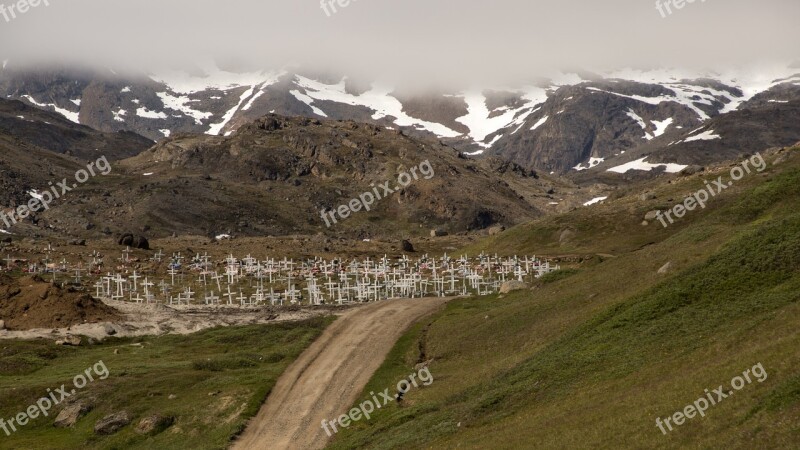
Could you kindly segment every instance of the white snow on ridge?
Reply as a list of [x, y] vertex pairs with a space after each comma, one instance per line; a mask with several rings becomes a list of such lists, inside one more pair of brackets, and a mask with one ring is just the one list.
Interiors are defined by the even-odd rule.
[[637, 114], [630, 108], [626, 113], [628, 116], [638, 123], [639, 126], [644, 130], [645, 130], [645, 134], [644, 139], [651, 140], [655, 137], [648, 132], [647, 131], [647, 125], [643, 118]]
[[652, 164], [645, 161], [646, 157], [641, 158], [641, 159], [608, 169], [607, 171], [623, 174], [631, 170], [651, 171], [653, 169], [659, 167], [665, 167], [665, 172], [670, 173], [677, 173], [689, 166], [670, 163]]
[[326, 113], [319, 108], [313, 105], [314, 99], [296, 90], [291, 90], [290, 93], [292, 95], [298, 100], [304, 103], [310, 107], [314, 113], [320, 116], [324, 117], [328, 117]]
[[721, 139], [721, 136], [714, 134], [714, 130], [708, 130], [704, 132], [695, 136], [690, 137], [685, 139], [684, 142], [689, 142], [701, 140], [710, 140]]
[[164, 136], [168, 138], [171, 134], [171, 130], [167, 129], [162, 129], [158, 131], [165, 135]]
[[588, 91], [601, 92], [618, 96], [631, 99], [653, 105], [658, 105], [664, 102], [673, 102], [681, 104], [693, 110], [699, 117], [703, 121], [710, 119], [709, 115], [695, 105], [695, 103], [708, 104], [712, 103], [707, 99], [697, 100], [693, 98], [695, 94], [668, 87], [675, 95], [673, 96], [667, 96], [661, 95], [657, 97], [646, 97], [638, 95], [628, 95], [607, 91], [592, 87], [587, 87]]
[[52, 108], [58, 113], [62, 115], [69, 120], [75, 123], [80, 123], [79, 118], [79, 113], [73, 112], [59, 107], [55, 104], [46, 104], [38, 103], [32, 96], [28, 95], [22, 95], [21, 97], [26, 99], [33, 104], [38, 107], [43, 108]]
[[267, 87], [273, 84], [277, 79], [276, 77], [274, 80], [272, 79], [267, 80], [260, 86], [258, 91], [255, 95], [251, 97], [247, 104], [242, 108], [243, 111], [247, 111], [253, 106], [254, 102], [264, 94]]
[[152, 119], [165, 119], [169, 116], [162, 112], [150, 111], [145, 107], [141, 107], [137, 109], [136, 115], [140, 117]]
[[131, 92], [131, 88], [127, 86], [120, 90], [120, 93], [127, 93]]
[[373, 83], [371, 90], [359, 95], [354, 95], [346, 92], [344, 78], [337, 85], [329, 85], [297, 75], [295, 77], [296, 83], [306, 91], [306, 95], [316, 100], [337, 102], [355, 106], [362, 106], [372, 109], [374, 113], [372, 119], [379, 120], [390, 116], [394, 118], [394, 123], [399, 126], [413, 126], [423, 130], [429, 131], [441, 137], [457, 137], [461, 134], [441, 124], [426, 121], [409, 116], [404, 112], [402, 102], [390, 95], [393, 89]]
[[206, 133], [210, 135], [218, 135], [222, 130], [233, 118], [235, 114], [242, 106], [245, 101], [253, 95], [255, 88], [256, 87], [252, 86], [240, 96], [240, 100], [236, 106], [225, 113], [221, 122], [212, 125]]
[[663, 135], [668, 127], [674, 122], [674, 118], [669, 118], [662, 121], [658, 121], [654, 120], [651, 122], [655, 125], [656, 129], [653, 133], [655, 137], [659, 137]]
[[[462, 93], [461, 96], [467, 105], [468, 114], [455, 120], [469, 128], [469, 137], [474, 141], [487, 149], [503, 136], [499, 134], [489, 143], [485, 142], [487, 137], [503, 129], [517, 124], [517, 122], [523, 123], [533, 108], [547, 100], [547, 90], [539, 87], [525, 87], [521, 98], [527, 102], [521, 107], [514, 109], [504, 106], [490, 112], [486, 104], [487, 99], [481, 90], [475, 89]], [[503, 113], [493, 117], [491, 116], [498, 112]], [[527, 114], [522, 113], [526, 110], [529, 110]], [[510, 90], [516, 92], [521, 92], [517, 90]]]
[[546, 123], [549, 117], [550, 116], [545, 116], [535, 123], [531, 128], [531, 130], [535, 130], [541, 126], [545, 123]]
[[199, 102], [199, 100], [192, 100], [187, 96], [176, 97], [166, 92], [160, 92], [156, 94], [162, 101], [165, 108], [181, 112], [190, 117], [192, 117], [197, 125], [202, 125], [202, 121], [210, 118], [213, 114], [209, 112], [204, 112], [192, 109], [191, 107], [187, 106], [188, 103]]
[[245, 86], [253, 87], [273, 78], [277, 75], [273, 72], [263, 72], [237, 73], [230, 72], [219, 69], [214, 62], [206, 64], [203, 69], [205, 76], [197, 76], [181, 71], [168, 71], [153, 75], [149, 77], [158, 82], [166, 84], [174, 92], [180, 94], [189, 94], [211, 90], [220, 90], [224, 91]]
[[71, 99], [70, 101], [76, 105], [79, 106], [81, 105], [81, 99]]

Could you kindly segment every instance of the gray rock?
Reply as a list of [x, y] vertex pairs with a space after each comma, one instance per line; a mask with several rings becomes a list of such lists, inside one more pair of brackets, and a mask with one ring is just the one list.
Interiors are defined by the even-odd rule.
[[681, 171], [680, 174], [685, 176], [692, 175], [703, 172], [706, 169], [701, 166], [697, 165], [690, 165]]
[[658, 274], [666, 274], [670, 271], [672, 267], [672, 263], [670, 262], [668, 262], [658, 270]]
[[492, 227], [491, 227], [487, 230], [488, 234], [488, 235], [492, 236], [497, 235], [501, 233], [506, 230], [505, 226], [501, 225], [497, 225]]
[[55, 343], [56, 345], [75, 346], [79, 346], [82, 341], [82, 337], [78, 336], [69, 335], [64, 338], [56, 341]]
[[175, 418], [170, 416], [163, 416], [159, 414], [153, 414], [146, 417], [142, 418], [136, 426], [135, 431], [140, 434], [156, 434], [161, 432], [170, 427], [174, 422]]
[[447, 236], [448, 234], [448, 232], [442, 229], [435, 229], [431, 231], [430, 236], [433, 237], [440, 237]]
[[530, 287], [527, 283], [515, 280], [510, 280], [512, 281], [507, 281], [502, 284], [499, 291], [500, 294], [506, 294], [514, 291], [527, 289]]
[[94, 429], [95, 434], [109, 435], [115, 433], [124, 427], [128, 425], [131, 421], [130, 415], [125, 411], [121, 411], [107, 416], [96, 422]]
[[107, 335], [112, 336], [110, 335], [115, 335], [117, 332], [113, 325], [109, 324], [107, 324], [104, 326], [104, 330]]
[[71, 404], [62, 409], [56, 418], [53, 425], [59, 428], [71, 427], [82, 417], [92, 410], [92, 406], [88, 404], [80, 402], [75, 403]]

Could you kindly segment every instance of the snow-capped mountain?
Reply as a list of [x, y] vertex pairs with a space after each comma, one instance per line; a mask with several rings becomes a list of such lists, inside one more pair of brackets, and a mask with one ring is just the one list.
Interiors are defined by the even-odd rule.
[[172, 71], [154, 74], [122, 75], [110, 70], [26, 70], [6, 61], [0, 74], [0, 94], [9, 99], [17, 99], [34, 106], [60, 113], [70, 120], [104, 131], [132, 131], [157, 141], [182, 133], [231, 134], [244, 124], [269, 113], [368, 122], [403, 130], [411, 134], [438, 138], [470, 155], [495, 154], [525, 167], [559, 173], [595, 170], [611, 160], [659, 146], [691, 144], [691, 136], [680, 137], [715, 118], [745, 108], [785, 106], [800, 98], [800, 70], [786, 67], [730, 73], [700, 73], [628, 70], [602, 74], [582, 73], [562, 73], [519, 86], [429, 91], [423, 94], [375, 82], [361, 82], [347, 77], [312, 74], [300, 71], [231, 72], [212, 65], [193, 72]]

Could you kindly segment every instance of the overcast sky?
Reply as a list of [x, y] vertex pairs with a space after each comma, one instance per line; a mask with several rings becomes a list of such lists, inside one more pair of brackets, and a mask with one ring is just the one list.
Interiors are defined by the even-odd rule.
[[[599, 69], [624, 66], [666, 65], [687, 68], [706, 68], [753, 63], [761, 60], [798, 61], [800, 0], [697, 0], [663, 18], [651, 0], [351, 0], [350, 5], [326, 16], [318, 0], [48, 0], [51, 5], [32, 8], [8, 22], [0, 14], [0, 57], [16, 62], [28, 57], [51, 62], [57, 59], [80, 60], [103, 65], [149, 68], [163, 63], [187, 63], [202, 57], [245, 63], [262, 68], [280, 68], [290, 64], [369, 75], [394, 74], [421, 81], [455, 79], [477, 81], [486, 77], [501, 79], [539, 74], [556, 67]], [[7, 7], [11, 0], [1, 0]]]

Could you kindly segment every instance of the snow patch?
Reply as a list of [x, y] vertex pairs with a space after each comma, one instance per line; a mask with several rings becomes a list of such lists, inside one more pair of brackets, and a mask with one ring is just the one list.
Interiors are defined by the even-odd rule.
[[603, 197], [597, 197], [584, 203], [583, 205], [586, 206], [590, 206], [601, 202], [606, 200], [609, 197], [605, 196]]
[[645, 161], [648, 157], [643, 157], [643, 158], [618, 166], [608, 169], [607, 172], [613, 172], [622, 174], [632, 170], [650, 171], [659, 167], [665, 167], [665, 172], [670, 173], [677, 173], [689, 166], [670, 163], [656, 164], [652, 164]]
[[113, 111], [114, 117], [112, 118], [116, 121], [121, 122], [125, 122], [124, 116], [127, 114], [127, 111], [123, 109], [118, 110], [120, 111], [114, 112]]
[[162, 112], [150, 111], [145, 107], [141, 107], [137, 109], [136, 115], [140, 117], [152, 119], [165, 119], [169, 116]]
[[79, 118], [79, 113], [73, 112], [59, 107], [55, 104], [46, 104], [38, 103], [32, 96], [28, 95], [22, 95], [22, 98], [26, 98], [30, 102], [36, 106], [42, 108], [52, 108], [58, 113], [62, 115], [69, 120], [75, 123], [80, 123]]
[[545, 123], [546, 123], [549, 117], [550, 116], [545, 116], [538, 121], [532, 126], [531, 130], [535, 130], [541, 126]]
[[583, 163], [577, 165], [577, 166], [573, 167], [574, 170], [579, 171], [587, 170], [592, 168], [598, 165], [603, 162], [604, 162], [604, 158], [599, 158], [591, 157], [586, 167], [583, 166]]
[[210, 118], [213, 114], [209, 112], [204, 112], [193, 109], [187, 105], [188, 103], [199, 102], [199, 100], [193, 100], [186, 96], [174, 96], [166, 92], [160, 92], [155, 94], [162, 100], [162, 102], [165, 108], [181, 112], [187, 116], [192, 117], [197, 125], [202, 125], [202, 121]]
[[710, 140], [721, 139], [721, 136], [714, 134], [714, 130], [708, 130], [704, 132], [695, 136], [690, 137], [685, 139], [684, 142], [689, 142], [701, 140]]
[[336, 102], [356, 106], [364, 106], [374, 111], [372, 120], [378, 120], [390, 117], [394, 118], [393, 123], [398, 126], [403, 127], [413, 126], [423, 130], [432, 132], [440, 137], [457, 137], [462, 134], [443, 125], [414, 118], [404, 113], [402, 102], [390, 95], [393, 89], [379, 84], [373, 84], [370, 90], [359, 95], [354, 95], [346, 92], [345, 84], [346, 78], [343, 78], [337, 85], [328, 85], [296, 74], [295, 79], [297, 85], [305, 90], [305, 94], [315, 100]]

